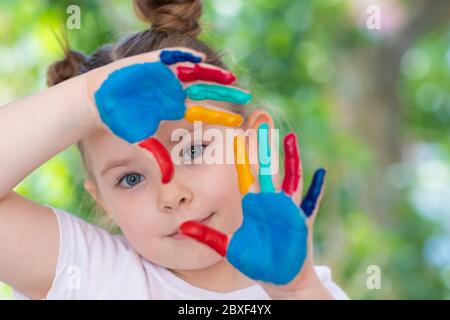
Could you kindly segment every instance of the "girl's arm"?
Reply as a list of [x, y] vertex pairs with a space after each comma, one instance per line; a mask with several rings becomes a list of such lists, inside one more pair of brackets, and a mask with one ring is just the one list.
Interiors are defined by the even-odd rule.
[[56, 218], [50, 209], [24, 198], [12, 191], [15, 186], [43, 163], [97, 128], [95, 110], [88, 105], [86, 97], [85, 82], [82, 75], [36, 94], [4, 106], [0, 107], [0, 280], [16, 288], [31, 297], [37, 299], [45, 298], [54, 278], [59, 248], [59, 236]]

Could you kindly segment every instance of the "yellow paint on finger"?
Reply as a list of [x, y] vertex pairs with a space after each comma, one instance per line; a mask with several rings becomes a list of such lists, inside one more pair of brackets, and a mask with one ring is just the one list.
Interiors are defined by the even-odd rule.
[[204, 107], [198, 106], [191, 106], [187, 111], [185, 115], [185, 119], [190, 122], [200, 121], [215, 125], [220, 125], [232, 127], [239, 127], [243, 122], [243, 118], [241, 115], [217, 110], [209, 109]]
[[234, 139], [234, 149], [235, 163], [238, 176], [238, 182], [239, 190], [241, 194], [246, 194], [249, 190], [254, 181], [253, 175], [252, 175], [245, 143], [245, 136], [236, 136]]

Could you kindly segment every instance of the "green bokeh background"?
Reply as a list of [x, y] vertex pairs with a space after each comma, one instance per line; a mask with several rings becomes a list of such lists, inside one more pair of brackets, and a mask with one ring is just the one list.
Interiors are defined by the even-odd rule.
[[[334, 280], [354, 299], [450, 299], [450, 70], [450, 1], [338, 0], [205, 0], [202, 38], [214, 48], [223, 52], [225, 61], [239, 76], [243, 85], [252, 89], [258, 105], [268, 105], [275, 114], [283, 133], [291, 129], [298, 132], [306, 181], [317, 166], [328, 168], [326, 193], [316, 224], [316, 263], [332, 266]], [[130, 0], [36, 1], [0, 0], [0, 106], [45, 88], [46, 67], [63, 55], [52, 31], [65, 30], [73, 48], [90, 54], [100, 45], [115, 41], [122, 35], [149, 27], [136, 20]], [[73, 146], [48, 161], [15, 188], [17, 192], [37, 202], [59, 207], [92, 221], [95, 205], [82, 188], [84, 175], [77, 149]], [[67, 7], [73, 3], [81, 7], [81, 30], [66, 30]], [[367, 286], [367, 267], [377, 265], [381, 272], [381, 289], [370, 290]], [[367, 27], [368, 7], [374, 4], [381, 9], [381, 29], [372, 30]], [[12, 289], [0, 282], [0, 299], [12, 299]]]

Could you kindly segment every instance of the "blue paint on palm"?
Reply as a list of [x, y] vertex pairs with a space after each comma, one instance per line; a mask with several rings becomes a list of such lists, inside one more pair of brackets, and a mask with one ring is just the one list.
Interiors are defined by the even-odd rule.
[[283, 192], [275, 193], [247, 193], [242, 201], [243, 215], [243, 223], [233, 236], [230, 241], [227, 253], [227, 258], [231, 264], [250, 278], [280, 285], [287, 284], [298, 274], [302, 267], [307, 254], [307, 239], [308, 231], [305, 221], [305, 216], [288, 195]]
[[130, 143], [135, 143], [143, 140], [154, 134], [158, 127], [161, 120], [179, 120], [183, 118], [185, 113], [185, 104], [186, 94], [180, 82], [166, 65], [158, 61], [154, 62], [131, 65], [112, 72], [95, 94], [95, 101], [102, 121], [110, 128], [112, 132]]

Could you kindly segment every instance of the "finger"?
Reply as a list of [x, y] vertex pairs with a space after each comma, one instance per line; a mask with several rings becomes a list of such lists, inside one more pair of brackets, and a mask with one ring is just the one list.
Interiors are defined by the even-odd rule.
[[[114, 69], [118, 69], [118, 68], [133, 64], [136, 64], [148, 62], [157, 62], [161, 61], [162, 63], [160, 56], [162, 51], [180, 51], [184, 52], [189, 53], [193, 56], [199, 58], [203, 61], [206, 59], [206, 55], [204, 53], [193, 50], [188, 48], [178, 47], [171, 48], [165, 48], [167, 49], [153, 51], [125, 58], [118, 60], [111, 64]], [[190, 60], [198, 61], [198, 59], [191, 59]], [[109, 73], [107, 71], [106, 75]], [[167, 66], [170, 67], [170, 65]]]
[[216, 110], [210, 109], [204, 107], [198, 106], [190, 106], [186, 112], [185, 116], [185, 120], [190, 121], [188, 122], [200, 121], [215, 125], [220, 125], [232, 127], [239, 127], [243, 122], [243, 116], [233, 113]]
[[191, 100], [212, 100], [223, 101], [232, 103], [237, 104], [245, 104], [249, 102], [252, 98], [251, 94], [242, 90], [238, 88], [234, 87], [219, 85], [205, 84], [201, 83], [190, 86], [186, 89], [186, 93]]
[[259, 167], [258, 178], [261, 192], [274, 192], [274, 188], [272, 179], [271, 168], [271, 153], [269, 139], [268, 140], [269, 125], [266, 123], [262, 123], [258, 128], [258, 161]]
[[[314, 184], [317, 187], [314, 187], [316, 189], [315, 193], [320, 195], [313, 197], [316, 198], [315, 203], [313, 207], [312, 211], [308, 212], [308, 216], [305, 212], [305, 216], [307, 217], [306, 222], [309, 231], [308, 234], [308, 261], [310, 261], [310, 265], [312, 265], [313, 255], [313, 241], [314, 243], [313, 235], [314, 225], [316, 216], [320, 206], [321, 201], [323, 197], [324, 189], [324, 179], [325, 171], [321, 179], [319, 174], [317, 169], [314, 175], [313, 180], [307, 193], [308, 194], [310, 189], [314, 189], [313, 188]], [[319, 185], [320, 191], [317, 191]], [[309, 210], [304, 206], [307, 211]], [[316, 178], [316, 173], [318, 174]], [[316, 179], [316, 182], [313, 181]], [[303, 207], [302, 210], [303, 212]]]
[[180, 231], [181, 233], [209, 246], [211, 248], [217, 252], [222, 256], [225, 256], [227, 251], [229, 237], [225, 234], [221, 232], [207, 226], [197, 221], [187, 221], [180, 226]]
[[156, 161], [160, 169], [162, 176], [162, 183], [166, 184], [166, 183], [170, 182], [173, 176], [174, 172], [174, 165], [170, 155], [166, 148], [159, 142], [156, 138], [150, 137], [139, 143], [138, 146], [143, 148], [147, 150], [152, 154]]
[[200, 57], [202, 62], [206, 61], [207, 57], [206, 54], [200, 51], [185, 47], [172, 47], [168, 48], [160, 49], [159, 52], [165, 51], [180, 51], [190, 53], [195, 56], [198, 57]]
[[313, 177], [311, 184], [305, 197], [301, 204], [301, 208], [307, 217], [312, 216], [317, 208], [317, 204], [323, 190], [324, 182], [326, 173], [325, 169], [321, 168], [316, 170]]
[[160, 60], [164, 63], [168, 65], [170, 65], [181, 62], [185, 62], [200, 63], [202, 60], [202, 56], [194, 54], [194, 53], [188, 51], [182, 50], [164, 50], [160, 52]]
[[206, 67], [196, 63], [193, 67], [189, 66], [177, 66], [177, 75], [180, 80], [184, 82], [188, 82], [202, 80], [204, 81], [215, 82], [222, 84], [228, 85], [232, 83], [236, 80], [236, 76], [232, 73], [221, 69], [213, 68]]
[[254, 178], [251, 172], [248, 156], [245, 143], [245, 136], [235, 136], [234, 139], [234, 152], [236, 169], [238, 177], [238, 182], [239, 190], [242, 195], [247, 194], [254, 182]]
[[302, 200], [303, 182], [303, 172], [302, 165], [301, 152], [300, 147], [297, 139], [297, 149], [299, 157], [298, 171], [299, 175], [298, 184], [297, 189], [293, 192], [292, 197], [293, 202], [298, 206], [300, 206]]
[[282, 185], [282, 189], [286, 194], [291, 195], [297, 190], [300, 178], [300, 160], [297, 142], [297, 138], [296, 134], [291, 132], [286, 135], [284, 139], [285, 165], [285, 174]]

